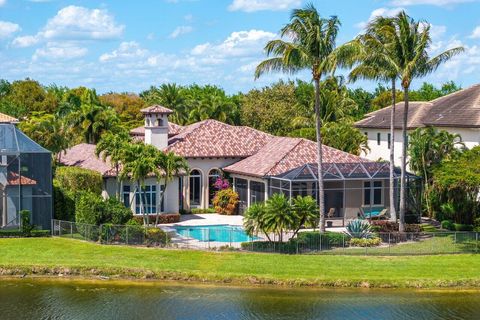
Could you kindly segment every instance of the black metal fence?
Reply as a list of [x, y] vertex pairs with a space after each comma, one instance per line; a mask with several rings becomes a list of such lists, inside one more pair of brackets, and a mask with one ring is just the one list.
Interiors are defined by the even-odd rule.
[[323, 233], [308, 231], [301, 232], [297, 235], [286, 233], [282, 235], [282, 242], [277, 235], [269, 235], [270, 241], [266, 236], [248, 237], [240, 227], [182, 227], [178, 228], [166, 227], [153, 227], [118, 225], [102, 225], [98, 226], [58, 220], [52, 220], [52, 236], [77, 239], [111, 245], [116, 244], [142, 246], [152, 246], [183, 249], [216, 250], [235, 250], [255, 252], [294, 254], [368, 255], [388, 256], [399, 255], [432, 255], [445, 254], [476, 253], [480, 252], [479, 232], [419, 232], [397, 233], [375, 233], [373, 239], [367, 240], [352, 239], [348, 234], [331, 232]]

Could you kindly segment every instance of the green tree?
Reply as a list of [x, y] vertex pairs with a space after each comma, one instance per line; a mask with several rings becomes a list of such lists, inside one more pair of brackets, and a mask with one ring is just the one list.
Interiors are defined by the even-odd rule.
[[271, 71], [280, 71], [292, 73], [307, 69], [311, 72], [315, 88], [315, 111], [318, 157], [318, 173], [320, 224], [321, 233], [325, 231], [325, 207], [322, 165], [322, 139], [321, 130], [322, 124], [320, 98], [320, 83], [322, 76], [332, 73], [338, 61], [335, 51], [335, 44], [340, 24], [336, 16], [328, 19], [321, 18], [313, 4], [309, 4], [303, 9], [296, 9], [292, 11], [290, 22], [281, 29], [280, 34], [282, 38], [287, 38], [291, 41], [280, 39], [269, 41], [265, 47], [267, 55], [272, 57], [260, 63], [257, 67], [255, 73], [256, 78], [260, 77], [263, 73]]
[[426, 212], [429, 217], [433, 217], [433, 211], [432, 200], [429, 195], [433, 192], [433, 169], [441, 163], [441, 161], [451, 159], [457, 156], [460, 152], [459, 147], [465, 147], [461, 140], [461, 136], [457, 134], [452, 134], [443, 130], [439, 131], [431, 126], [424, 128], [419, 128], [410, 133], [409, 138], [408, 154], [410, 159], [409, 164], [410, 168], [419, 176], [423, 178], [424, 187], [423, 192], [423, 203]]
[[292, 226], [293, 226], [294, 232], [291, 239], [295, 237], [298, 233], [301, 227], [309, 227], [314, 228], [318, 225], [319, 215], [317, 203], [315, 199], [310, 196], [301, 197], [300, 195], [293, 199], [293, 212], [295, 216], [295, 220]]
[[[156, 164], [162, 174], [156, 177], [162, 183], [163, 181], [164, 188], [161, 194], [160, 204], [163, 203], [168, 184], [173, 181], [174, 177], [184, 174], [189, 171], [189, 167], [187, 161], [182, 157], [178, 156], [172, 152], [159, 152], [157, 155]], [[157, 226], [159, 219], [159, 210], [157, 210], [156, 221]]]
[[275, 193], [266, 201], [265, 212], [265, 218], [264, 222], [266, 226], [266, 229], [276, 234], [277, 234], [279, 242], [283, 242], [283, 236], [284, 232], [288, 230], [292, 230], [296, 223], [296, 217], [288, 198], [282, 193]]
[[326, 123], [322, 128], [322, 134], [324, 138], [324, 144], [329, 146], [355, 155], [359, 155], [363, 152], [366, 152], [370, 150], [368, 146], [368, 140], [366, 136], [356, 128], [354, 127], [352, 122], [345, 120], [341, 122], [330, 122]]
[[102, 135], [100, 141], [96, 144], [95, 154], [97, 157], [101, 157], [103, 161], [109, 160], [111, 164], [115, 169], [117, 182], [116, 195], [117, 200], [120, 200], [120, 196], [121, 186], [122, 182], [120, 174], [120, 169], [121, 163], [124, 158], [125, 149], [127, 148], [127, 144], [131, 142], [131, 137], [125, 132], [123, 132], [116, 134], [109, 132], [107, 132]]
[[272, 241], [269, 235], [270, 230], [268, 225], [266, 221], [266, 208], [264, 203], [253, 203], [247, 210], [244, 215], [243, 224], [246, 233], [251, 237], [257, 236], [260, 233], [264, 234], [267, 238], [269, 242], [273, 242]]

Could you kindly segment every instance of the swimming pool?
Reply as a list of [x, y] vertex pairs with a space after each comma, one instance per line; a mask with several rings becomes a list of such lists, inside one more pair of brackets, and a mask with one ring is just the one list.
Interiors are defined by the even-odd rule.
[[258, 238], [253, 238], [248, 236], [245, 232], [240, 226], [224, 225], [212, 225], [210, 226], [175, 226], [173, 227], [179, 235], [185, 237], [192, 238], [196, 239], [200, 241], [221, 242], [243, 242], [253, 240]]

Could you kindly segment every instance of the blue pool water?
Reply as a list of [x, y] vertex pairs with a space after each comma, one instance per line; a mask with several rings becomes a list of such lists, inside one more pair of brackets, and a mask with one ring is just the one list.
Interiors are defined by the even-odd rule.
[[225, 225], [215, 225], [211, 226], [176, 226], [174, 227], [177, 233], [182, 236], [196, 239], [200, 241], [221, 242], [243, 242], [248, 241], [254, 239], [254, 238], [248, 236], [242, 228], [237, 226]]

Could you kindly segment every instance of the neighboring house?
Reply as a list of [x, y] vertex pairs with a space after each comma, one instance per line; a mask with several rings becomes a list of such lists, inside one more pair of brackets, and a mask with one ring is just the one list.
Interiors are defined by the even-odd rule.
[[[281, 192], [290, 197], [298, 195], [317, 195], [316, 159], [317, 155], [316, 143], [305, 139], [273, 136], [249, 127], [229, 125], [215, 120], [205, 120], [184, 127], [168, 122], [168, 116], [173, 111], [160, 106], [152, 106], [142, 110], [145, 117], [145, 125], [131, 130], [131, 135], [136, 139], [155, 146], [164, 151], [170, 151], [186, 159], [191, 171], [185, 176], [176, 177], [168, 186], [163, 203], [159, 204], [163, 188], [153, 176], [146, 181], [147, 203], [147, 212], [177, 212], [182, 209], [205, 208], [211, 207], [215, 191], [214, 184], [217, 178], [227, 176], [232, 180], [234, 189], [238, 192], [240, 200], [239, 212], [241, 213], [252, 203], [265, 201], [272, 193]], [[388, 207], [388, 163], [376, 163], [327, 146], [323, 146], [325, 190], [327, 210], [336, 217], [356, 217], [360, 207], [365, 206]], [[80, 144], [69, 149], [61, 160], [63, 164], [78, 166], [99, 172], [104, 177], [104, 196], [115, 196], [116, 176], [111, 166], [94, 155], [95, 146], [90, 144]], [[130, 181], [123, 181], [122, 197], [124, 203], [138, 214], [140, 201], [135, 191], [135, 184]]]
[[[451, 133], [460, 135], [466, 147], [471, 148], [480, 143], [480, 83], [471, 87], [450, 94], [428, 102], [410, 102], [407, 123], [407, 128], [409, 132], [417, 128], [431, 126], [447, 131]], [[380, 159], [389, 160], [390, 154], [390, 121], [391, 107], [388, 107], [365, 115], [365, 118], [355, 123], [355, 126], [361, 130], [368, 138], [368, 144], [370, 151], [363, 154], [363, 156], [371, 160], [378, 160]], [[404, 106], [404, 102], [396, 103], [395, 116], [395, 164], [400, 165], [403, 141], [402, 132], [402, 125]]]
[[0, 113], [0, 228], [17, 228], [20, 224], [19, 211], [24, 210], [30, 210], [32, 223], [44, 229], [50, 229], [52, 216], [52, 186], [51, 163], [52, 157], [50, 152], [34, 142], [19, 130], [15, 125], [19, 121], [14, 118]]

